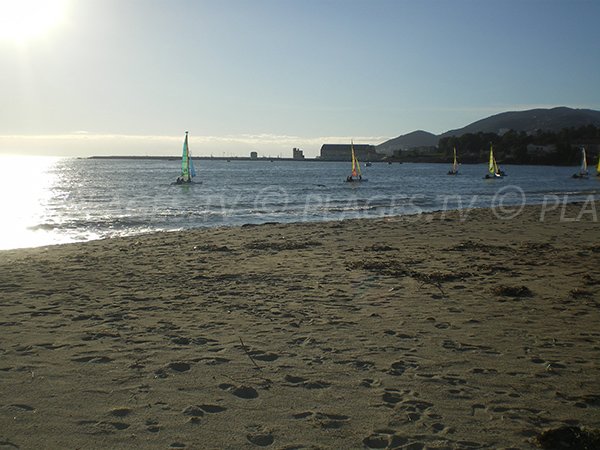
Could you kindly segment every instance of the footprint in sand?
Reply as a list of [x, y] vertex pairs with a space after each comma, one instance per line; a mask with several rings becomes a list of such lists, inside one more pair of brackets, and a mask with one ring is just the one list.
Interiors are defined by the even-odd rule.
[[[394, 409], [396, 416], [400, 423], [413, 422], [433, 421], [435, 423], [428, 425], [427, 423], [423, 424], [430, 426], [435, 434], [446, 429], [446, 426], [440, 422], [441, 416], [431, 411], [435, 404], [417, 398], [418, 394], [410, 390], [399, 390], [390, 388], [385, 390], [382, 396], [384, 402], [384, 406]], [[381, 438], [381, 435], [376, 441]]]
[[387, 429], [381, 430], [376, 430], [370, 435], [363, 440], [364, 446], [368, 449], [381, 449], [398, 448], [402, 445], [408, 443], [408, 439], [404, 437], [397, 435], [395, 430]]
[[287, 382], [292, 385], [297, 386], [307, 381], [307, 379], [302, 377], [290, 375], [286, 375], [284, 379]]
[[383, 402], [384, 400], [385, 406], [392, 407], [403, 400], [406, 397], [412, 395], [412, 391], [408, 390], [401, 390], [390, 388], [384, 390], [382, 397]]
[[200, 405], [200, 407], [204, 412], [209, 413], [219, 413], [227, 410], [227, 408], [217, 405], [205, 404]]
[[240, 398], [247, 399], [253, 399], [259, 396], [258, 392], [252, 387], [242, 385], [238, 386], [233, 385], [225, 383], [219, 385], [219, 388], [226, 391], [231, 393], [236, 396]]
[[475, 416], [474, 417], [479, 415], [483, 412], [487, 410], [487, 407], [483, 404], [473, 404], [471, 407], [471, 416]]
[[313, 426], [324, 429], [338, 429], [345, 425], [350, 420], [349, 416], [338, 414], [330, 414], [318, 412], [307, 411], [307, 412], [298, 413], [291, 416], [295, 419], [305, 419], [311, 421], [313, 424]]
[[498, 373], [498, 371], [494, 369], [480, 368], [474, 368], [469, 371], [474, 374], [489, 375], [494, 375]]
[[0, 450], [7, 450], [18, 449], [21, 448], [17, 445], [7, 440], [0, 438]]
[[303, 387], [307, 389], [323, 389], [327, 388], [331, 386], [331, 383], [329, 383], [325, 381], [319, 380], [315, 380], [317, 381], [308, 381], [302, 384], [302, 388]]
[[316, 380], [312, 381], [305, 378], [291, 375], [286, 375], [284, 379], [288, 384], [288, 386], [298, 387], [302, 387], [308, 389], [324, 389], [330, 387], [331, 383], [321, 380]]
[[35, 408], [29, 405], [23, 404], [10, 404], [3, 407], [6, 409], [16, 412], [30, 412], [35, 411]]
[[200, 424], [201, 420], [200, 418], [204, 416], [206, 412], [210, 414], [226, 411], [226, 408], [218, 405], [203, 404], [201, 405], [194, 405], [186, 407], [182, 412], [185, 415], [190, 417], [189, 422], [194, 425]]
[[167, 368], [172, 370], [176, 372], [185, 372], [190, 370], [192, 366], [188, 363], [184, 362], [172, 362], [167, 365]]
[[366, 378], [362, 380], [361, 381], [359, 384], [361, 387], [365, 387], [370, 388], [377, 387], [381, 385], [381, 381], [368, 378]]
[[184, 415], [194, 417], [200, 417], [204, 416], [204, 412], [202, 408], [199, 406], [187, 406], [182, 412]]
[[130, 424], [122, 422], [104, 421], [84, 420], [77, 422], [77, 425], [89, 428], [88, 429], [88, 433], [93, 435], [102, 434], [113, 434], [117, 431], [127, 430], [130, 426]]
[[86, 356], [84, 357], [73, 358], [72, 360], [73, 362], [86, 363], [92, 363], [101, 364], [111, 362], [112, 360], [111, 358], [104, 356]]
[[263, 447], [270, 446], [274, 441], [274, 437], [271, 430], [261, 426], [254, 425], [246, 426], [247, 430], [247, 434], [246, 437], [248, 441], [255, 445]]
[[196, 361], [201, 362], [207, 365], [218, 365], [228, 363], [230, 362], [230, 360], [226, 358], [220, 357], [204, 357], [193, 360]]
[[71, 321], [76, 321], [95, 320], [101, 320], [101, 317], [97, 316], [98, 315], [86, 314], [80, 314], [71, 318]]
[[398, 376], [403, 374], [407, 369], [414, 368], [412, 369], [420, 367], [416, 364], [416, 363], [408, 361], [399, 361], [392, 363], [390, 368], [387, 373], [394, 376]]
[[156, 433], [160, 431], [160, 429], [159, 420], [149, 419], [145, 421], [146, 429], [148, 431], [154, 433]]
[[130, 425], [126, 423], [122, 422], [109, 422], [109, 424], [118, 430], [124, 430], [130, 427]]
[[155, 378], [167, 378], [168, 376], [167, 370], [171, 370], [173, 372], [181, 373], [189, 371], [191, 368], [191, 364], [184, 362], [172, 362], [162, 368], [157, 369], [154, 373]]
[[131, 414], [132, 410], [128, 408], [124, 407], [118, 407], [111, 409], [109, 413], [111, 416], [120, 417], [125, 417]]
[[396, 409], [405, 413], [407, 419], [411, 422], [415, 422], [420, 421], [423, 415], [428, 411], [429, 411], [433, 404], [428, 402], [419, 400], [411, 399], [406, 399], [396, 406]]
[[367, 371], [372, 369], [375, 365], [374, 363], [370, 361], [356, 360], [343, 360], [345, 361], [334, 362], [337, 364], [346, 364], [351, 366], [356, 369], [361, 370]]
[[271, 362], [276, 360], [280, 357], [277, 354], [269, 352], [265, 352], [261, 350], [252, 350], [247, 353], [253, 358], [253, 359], [261, 361]]

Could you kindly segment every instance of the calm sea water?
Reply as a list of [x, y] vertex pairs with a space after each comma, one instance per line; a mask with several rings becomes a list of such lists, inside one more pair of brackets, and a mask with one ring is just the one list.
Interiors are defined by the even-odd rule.
[[2, 222], [0, 226], [0, 249], [27, 247], [128, 235], [161, 230], [178, 230], [202, 227], [233, 226], [251, 223], [339, 220], [350, 218], [392, 216], [471, 207], [506, 207], [523, 203], [554, 205], [558, 202], [580, 201], [600, 197], [600, 179], [593, 169], [589, 180], [579, 180], [570, 178], [576, 167], [506, 166], [507, 177], [499, 180], [484, 180], [486, 165], [463, 165], [458, 176], [446, 176], [450, 164], [395, 164], [375, 163], [370, 167], [362, 167], [367, 183], [344, 183], [351, 163], [323, 162], [195, 160], [200, 185], [171, 185], [179, 173], [179, 160], [109, 160], [31, 157], [1, 157], [0, 178]]

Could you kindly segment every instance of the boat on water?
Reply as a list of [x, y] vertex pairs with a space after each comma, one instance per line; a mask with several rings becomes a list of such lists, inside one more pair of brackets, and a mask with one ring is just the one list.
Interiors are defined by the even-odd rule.
[[185, 137], [183, 146], [182, 159], [181, 173], [174, 184], [181, 185], [198, 184], [202, 184], [192, 180], [196, 175], [195, 167], [189, 150], [188, 141], [188, 131], [185, 132]]
[[[580, 167], [579, 172], [572, 175], [572, 178], [585, 179], [587, 179], [589, 175], [587, 168], [587, 164], [585, 148], [583, 146], [581, 149], [581, 163]], [[600, 166], [600, 162], [599, 160], [599, 164]]]
[[493, 152], [493, 146], [494, 145], [490, 144], [490, 150], [488, 168], [489, 173], [485, 175], [484, 179], [490, 179], [501, 178], [506, 176], [505, 172], [500, 169], [495, 159]]
[[600, 177], [600, 154], [598, 157], [598, 161], [596, 169], [597, 173], [596, 176], [599, 177]]
[[348, 182], [365, 182], [368, 180], [362, 177], [360, 165], [356, 156], [353, 144], [351, 141], [351, 143], [352, 170], [351, 175], [348, 176], [345, 181]]
[[458, 175], [458, 165], [456, 153], [456, 148], [454, 148], [453, 151], [453, 162], [451, 170], [448, 171], [448, 175]]

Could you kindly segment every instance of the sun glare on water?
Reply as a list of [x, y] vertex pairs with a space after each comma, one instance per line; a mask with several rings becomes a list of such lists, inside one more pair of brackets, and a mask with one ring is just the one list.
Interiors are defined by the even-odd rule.
[[0, 0], [0, 40], [10, 40], [18, 42], [23, 42], [33, 38], [42, 36], [53, 28], [59, 25], [65, 18], [67, 0]]
[[56, 176], [52, 170], [60, 158], [45, 157], [9, 156], [0, 155], [0, 228], [0, 250], [13, 248], [30, 247], [55, 243], [51, 235], [42, 231], [36, 231], [36, 227], [44, 220], [44, 206], [52, 196], [52, 189]]

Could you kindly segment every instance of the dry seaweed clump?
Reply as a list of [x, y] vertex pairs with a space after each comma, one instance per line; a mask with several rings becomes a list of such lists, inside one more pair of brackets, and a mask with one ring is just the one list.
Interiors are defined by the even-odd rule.
[[559, 428], [551, 429], [542, 432], [535, 440], [536, 445], [543, 449], [552, 450], [559, 450], [563, 449], [576, 450], [595, 450], [600, 449], [600, 430], [588, 430], [577, 427], [564, 426]]
[[508, 297], [524, 298], [529, 297], [533, 297], [533, 293], [528, 287], [524, 286], [509, 286], [501, 285], [493, 288], [493, 293], [496, 295]]
[[315, 241], [287, 241], [254, 241], [247, 244], [246, 246], [248, 249], [261, 250], [281, 251], [286, 250], [295, 250], [306, 249], [322, 245], [321, 242]]
[[378, 252], [386, 252], [395, 251], [398, 249], [397, 248], [382, 244], [372, 244], [374, 245], [365, 247], [365, 251]]

